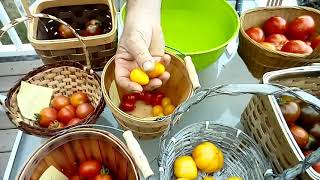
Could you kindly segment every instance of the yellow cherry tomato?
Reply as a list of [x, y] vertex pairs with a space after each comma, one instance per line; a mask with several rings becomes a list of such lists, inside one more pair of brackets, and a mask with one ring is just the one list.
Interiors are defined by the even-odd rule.
[[179, 178], [177, 179], [175, 180], [189, 180], [191, 179], [183, 178]]
[[171, 105], [171, 99], [168, 97], [164, 97], [166, 98], [163, 98], [161, 103], [163, 107], [168, 106], [166, 105]]
[[157, 105], [152, 108], [152, 112], [153, 116], [160, 116], [160, 114], [163, 114], [163, 107], [159, 105]]
[[178, 178], [183, 178], [192, 180], [196, 178], [197, 178], [198, 174], [198, 170], [197, 169], [196, 164], [192, 158], [191, 156], [181, 156], [177, 158], [174, 163], [174, 175]]
[[198, 169], [206, 173], [211, 173], [216, 172], [222, 169], [224, 164], [224, 157], [222, 152], [217, 146], [210, 142], [203, 142], [195, 147], [192, 153], [192, 156], [195, 161], [196, 165], [197, 165]]
[[165, 73], [165, 66], [162, 64], [158, 62], [155, 64], [155, 68], [151, 71], [147, 73], [149, 77], [150, 78], [154, 78], [159, 77], [164, 71]]
[[232, 176], [230, 177], [229, 177], [225, 180], [243, 180], [243, 178], [236, 176]]
[[137, 83], [141, 85], [147, 85], [149, 82], [149, 78], [147, 74], [141, 69], [139, 68], [135, 68], [135, 69], [131, 71], [130, 76], [130, 80]]
[[163, 113], [159, 113], [158, 115], [159, 117], [163, 117], [165, 115]]
[[215, 178], [211, 176], [207, 176], [203, 177], [203, 180], [215, 180]]
[[171, 104], [170, 104], [166, 106], [165, 106], [163, 111], [164, 115], [168, 115], [172, 114], [175, 109], [175, 106]]

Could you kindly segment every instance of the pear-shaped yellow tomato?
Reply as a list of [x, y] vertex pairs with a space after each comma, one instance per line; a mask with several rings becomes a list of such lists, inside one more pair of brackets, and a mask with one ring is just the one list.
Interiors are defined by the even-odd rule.
[[173, 104], [171, 103], [171, 99], [168, 97], [164, 97], [161, 102], [161, 105], [164, 107], [168, 105], [169, 105]]
[[163, 108], [163, 111], [164, 115], [168, 115], [172, 114], [175, 109], [175, 106], [171, 104], [168, 105]]
[[207, 176], [203, 177], [203, 180], [214, 180], [216, 179], [212, 176]]
[[163, 114], [163, 107], [159, 105], [157, 105], [152, 108], [152, 112], [153, 116], [159, 116]]
[[243, 180], [243, 178], [236, 176], [232, 176], [230, 177], [229, 177], [225, 180]]
[[219, 171], [223, 167], [224, 163], [224, 157], [222, 152], [217, 146], [210, 142], [203, 142], [195, 147], [192, 153], [192, 156], [199, 170], [200, 170], [207, 173], [211, 173]]
[[197, 169], [196, 164], [192, 158], [191, 156], [181, 156], [177, 158], [174, 163], [174, 174], [176, 177], [177, 178], [183, 178], [187, 179], [192, 180], [196, 178], [198, 174], [198, 170]]
[[159, 77], [164, 71], [165, 73], [165, 66], [162, 64], [158, 62], [155, 64], [155, 68], [151, 71], [147, 73], [149, 77], [150, 78], [154, 78]]
[[130, 74], [130, 80], [137, 83], [141, 85], [147, 85], [149, 82], [149, 78], [147, 74], [141, 69], [140, 68], [136, 68], [132, 70]]

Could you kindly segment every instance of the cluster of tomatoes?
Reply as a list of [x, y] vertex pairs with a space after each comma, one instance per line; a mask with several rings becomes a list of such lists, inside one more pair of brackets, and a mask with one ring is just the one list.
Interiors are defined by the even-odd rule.
[[[281, 111], [287, 123], [294, 138], [306, 157], [320, 146], [319, 141], [320, 143], [320, 113], [306, 103], [292, 97], [288, 96], [281, 96], [279, 102]], [[319, 162], [312, 166], [319, 174], [320, 172], [320, 162]]]
[[81, 163], [80, 163], [78, 175], [75, 175], [69, 178], [69, 180], [112, 180], [112, 176], [110, 174], [108, 169], [104, 168], [100, 162], [96, 160], [88, 160]]
[[165, 97], [164, 93], [158, 91], [154, 92], [148, 91], [143, 91], [140, 93], [135, 93], [127, 94], [122, 97], [122, 100], [120, 105], [119, 108], [124, 111], [127, 112], [133, 111], [135, 108], [135, 103], [139, 100], [143, 101], [146, 105], [152, 105], [153, 107], [152, 112], [153, 116], [162, 116], [171, 114], [174, 111], [175, 107], [172, 103], [170, 98], [169, 97]]
[[288, 23], [284, 18], [278, 16], [274, 16], [268, 19], [264, 24], [262, 29], [259, 27], [251, 27], [245, 31], [248, 36], [255, 41], [259, 43], [266, 48], [290, 53], [306, 54], [310, 54], [316, 47], [320, 45], [320, 35], [316, 35], [315, 23], [312, 17], [307, 15], [303, 15], [296, 18], [292, 21]]
[[[80, 35], [83, 36], [91, 36], [98, 35], [102, 34], [102, 22], [96, 19], [92, 19], [85, 24], [85, 29], [80, 31]], [[61, 24], [60, 24], [58, 28], [58, 33], [61, 38], [71, 38], [75, 37], [75, 36], [70, 28], [65, 25]]]
[[66, 126], [70, 126], [76, 124], [80, 122], [90, 115], [95, 109], [90, 102], [88, 97], [86, 93], [78, 92], [73, 94], [70, 98], [61, 95], [55, 97], [51, 102], [51, 107], [43, 108], [40, 113], [36, 115], [40, 126], [52, 129], [55, 128], [62, 128]]

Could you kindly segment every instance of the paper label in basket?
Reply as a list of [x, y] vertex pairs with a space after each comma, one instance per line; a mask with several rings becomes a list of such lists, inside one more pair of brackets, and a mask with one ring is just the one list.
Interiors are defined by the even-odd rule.
[[68, 180], [68, 177], [66, 176], [61, 172], [53, 166], [51, 165], [41, 176], [39, 179], [40, 180]]
[[118, 107], [120, 104], [120, 99], [119, 95], [115, 81], [112, 81], [111, 86], [110, 84], [109, 95], [110, 99], [114, 105]]
[[40, 113], [41, 110], [46, 107], [49, 107], [51, 98], [53, 93], [53, 89], [51, 88], [35, 85], [22, 81], [20, 87], [17, 97], [18, 106], [21, 113], [24, 117], [29, 119], [36, 120], [35, 115], [36, 114]]

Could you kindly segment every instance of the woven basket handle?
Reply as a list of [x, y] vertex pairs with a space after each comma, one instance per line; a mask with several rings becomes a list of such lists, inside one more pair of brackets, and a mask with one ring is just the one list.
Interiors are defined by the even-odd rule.
[[5, 32], [12, 28], [18, 24], [28, 20], [30, 20], [34, 18], [41, 18], [50, 19], [58, 22], [62, 24], [67, 26], [72, 32], [75, 36], [80, 42], [82, 46], [83, 51], [85, 56], [87, 66], [87, 70], [91, 70], [91, 64], [88, 51], [84, 42], [82, 38], [69, 24], [62, 20], [54, 16], [46, 14], [42, 14], [40, 13], [38, 14], [34, 14], [27, 16], [26, 16], [13, 20], [8, 24], [4, 26], [0, 29], [0, 39], [1, 39]]
[[[166, 146], [166, 137], [171, 134], [171, 129], [178, 119], [178, 117], [189, 110], [193, 106], [199, 103], [205, 99], [209, 97], [221, 95], [225, 95], [234, 96], [246, 94], [269, 95], [273, 95], [277, 96], [283, 94], [289, 94], [296, 97], [317, 108], [320, 109], [320, 100], [312, 95], [301, 90], [297, 88], [291, 88], [280, 85], [274, 84], [231, 84], [227, 85], [222, 85], [209, 88], [198, 91], [198, 92], [184, 103], [177, 107], [171, 117], [171, 121], [169, 126], [167, 130], [160, 139], [160, 148], [162, 153]], [[305, 158], [305, 160], [294, 167], [286, 170], [280, 175], [276, 175], [271, 172], [266, 173], [266, 178], [273, 179], [271, 178], [280, 179], [284, 179], [288, 180], [293, 178], [302, 173], [313, 164], [320, 161], [320, 148], [316, 151], [315, 151]]]

